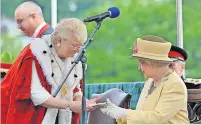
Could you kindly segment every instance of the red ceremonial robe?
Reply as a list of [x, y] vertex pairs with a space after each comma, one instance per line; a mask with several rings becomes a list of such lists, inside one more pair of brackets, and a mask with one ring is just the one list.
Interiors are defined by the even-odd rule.
[[39, 79], [43, 87], [44, 87], [49, 93], [51, 89], [50, 86], [47, 82], [40, 66], [34, 55], [32, 53], [30, 49], [30, 45], [27, 45], [20, 54], [15, 62], [10, 69], [8, 73], [4, 79], [1, 84], [1, 123], [4, 124], [29, 124], [34, 123], [32, 124], [37, 124], [41, 123], [45, 114], [46, 108], [45, 108], [41, 106], [35, 106], [30, 98], [31, 88], [32, 65], [32, 62], [35, 61], [37, 73], [38, 73]]
[[[39, 79], [43, 87], [49, 92], [50, 92], [50, 85], [48, 84], [40, 66], [34, 55], [31, 52], [30, 48], [30, 44], [23, 49], [15, 61], [10, 68], [7, 74], [3, 80], [1, 84], [1, 123], [4, 124], [24, 123], [25, 124], [33, 123], [37, 124], [42, 122], [45, 112], [46, 108], [45, 108], [41, 106], [34, 106], [34, 105], [30, 98], [31, 86], [32, 66], [32, 62], [35, 61], [37, 73], [38, 73]], [[51, 29], [50, 25], [46, 24], [39, 32], [37, 35], [37, 38], [42, 36], [44, 34], [48, 34], [46, 33], [52, 32], [53, 29]]]

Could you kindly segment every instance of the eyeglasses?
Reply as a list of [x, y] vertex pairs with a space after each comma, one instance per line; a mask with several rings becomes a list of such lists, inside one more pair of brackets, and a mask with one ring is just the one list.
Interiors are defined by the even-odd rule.
[[22, 19], [17, 19], [16, 21], [18, 25], [22, 24], [23, 21], [27, 19], [27, 18], [31, 16], [31, 14], [27, 16]]

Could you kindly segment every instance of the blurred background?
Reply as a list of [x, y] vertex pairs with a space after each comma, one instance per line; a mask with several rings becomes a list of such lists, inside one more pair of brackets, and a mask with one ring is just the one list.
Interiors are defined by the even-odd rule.
[[[133, 52], [133, 43], [137, 38], [148, 34], [161, 36], [175, 45], [177, 45], [176, 3], [176, 0], [57, 0], [57, 22], [64, 18], [75, 17], [82, 19], [99, 13], [106, 12], [108, 8], [115, 6], [119, 8], [121, 13], [119, 17], [114, 19], [106, 19], [102, 22], [102, 26], [95, 36], [95, 38], [88, 48], [86, 54], [88, 61], [86, 76], [86, 83], [102, 83], [143, 81], [144, 77], [138, 69], [138, 64], [137, 60], [134, 60], [129, 57]], [[195, 78], [201, 78], [201, 0], [183, 0], [183, 43], [184, 49], [189, 53], [189, 57], [186, 63], [186, 77]], [[14, 20], [14, 13], [16, 6], [28, 0], [1, 0], [1, 42], [0, 40], [1, 53], [0, 57], [2, 62], [9, 63], [13, 63], [16, 57], [25, 45], [29, 44], [29, 38], [25, 37], [17, 27], [16, 23]], [[46, 22], [51, 24], [51, 0], [29, 0], [37, 3], [42, 8]], [[87, 24], [88, 34], [90, 35], [97, 24], [92, 22]]]

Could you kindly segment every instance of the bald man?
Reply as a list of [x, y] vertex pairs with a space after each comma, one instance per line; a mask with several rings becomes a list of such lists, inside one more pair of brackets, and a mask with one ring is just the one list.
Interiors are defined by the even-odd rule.
[[50, 27], [44, 20], [43, 14], [41, 9], [36, 3], [29, 1], [21, 4], [16, 8], [15, 13], [15, 19], [17, 23], [19, 29], [23, 32], [25, 36], [36, 38], [39, 38], [43, 36], [44, 35], [51, 34], [53, 32], [53, 28]]

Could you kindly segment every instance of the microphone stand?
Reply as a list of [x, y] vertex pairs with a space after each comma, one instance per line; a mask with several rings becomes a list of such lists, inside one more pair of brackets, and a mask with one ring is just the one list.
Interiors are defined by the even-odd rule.
[[81, 87], [82, 85], [82, 94], [83, 92], [82, 101], [82, 113], [80, 121], [81, 124], [85, 124], [85, 116], [86, 106], [85, 91], [85, 75], [86, 71], [85, 73], [87, 61], [87, 57], [83, 55], [81, 59], [82, 64], [83, 76], [82, 82]]
[[95, 29], [89, 38], [81, 48], [77, 56], [73, 62], [72, 60], [72, 65], [70, 69], [66, 75], [64, 74], [65, 76], [61, 78], [65, 78], [60, 81], [62, 82], [59, 82], [59, 84], [56, 90], [53, 94], [53, 98], [54, 96], [55, 98], [61, 89], [66, 80], [72, 71], [76, 64], [78, 64], [79, 60], [80, 61], [82, 62], [83, 74], [83, 83], [82, 87], [83, 91], [82, 104], [82, 115], [81, 124], [86, 124], [84, 123], [85, 119], [86, 104], [85, 93], [85, 77], [84, 79], [85, 75], [85, 65], [87, 60], [85, 58], [84, 60], [84, 56], [86, 58], [84, 55], [84, 54], [86, 51], [86, 49], [93, 39], [95, 35], [96, 32], [100, 29], [102, 20], [101, 18], [95, 22], [98, 24], [96, 25]]

